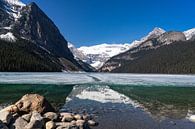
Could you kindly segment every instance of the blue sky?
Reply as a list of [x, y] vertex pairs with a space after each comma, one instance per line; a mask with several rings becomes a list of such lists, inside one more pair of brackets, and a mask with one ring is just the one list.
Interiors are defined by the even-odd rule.
[[39, 6], [54, 22], [57, 25], [61, 32], [67, 40], [73, 42], [77, 47], [85, 45], [86, 46], [103, 43], [128, 43], [134, 40], [141, 38], [149, 32], [155, 27], [160, 27], [168, 31], [173, 30], [183, 31], [195, 27], [195, 0], [22, 0], [25, 4], [33, 1], [37, 3]]

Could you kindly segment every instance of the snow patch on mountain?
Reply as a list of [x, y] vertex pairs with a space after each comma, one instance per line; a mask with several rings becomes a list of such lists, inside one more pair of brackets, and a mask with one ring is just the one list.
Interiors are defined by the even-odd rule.
[[184, 35], [186, 36], [186, 40], [190, 40], [194, 35], [195, 37], [195, 28], [191, 28], [193, 29], [190, 29], [186, 31], [184, 31]]
[[124, 52], [129, 49], [129, 44], [108, 44], [104, 43], [104, 44], [97, 45], [86, 47], [88, 46], [84, 46], [77, 49], [83, 52], [83, 53], [87, 55], [90, 54], [96, 55], [97, 54], [101, 54], [108, 55], [110, 57], [114, 56], [122, 52]]
[[1, 34], [0, 37], [0, 39], [7, 41], [14, 42], [16, 41], [16, 37], [12, 34], [14, 33], [9, 32], [5, 34]]
[[26, 6], [24, 3], [19, 0], [3, 0], [6, 2], [10, 4], [11, 5], [20, 6], [23, 7], [21, 6]]
[[103, 44], [91, 46], [84, 46], [77, 49], [84, 54], [86, 58], [82, 60], [94, 67], [98, 69], [108, 60], [112, 57], [128, 50], [129, 50], [129, 48], [130, 44], [107, 44], [105, 43]]
[[20, 10], [25, 6], [27, 6], [19, 0], [3, 0], [3, 1], [5, 4], [4, 3], [5, 11], [12, 16], [15, 20], [15, 21], [19, 18], [21, 17]]

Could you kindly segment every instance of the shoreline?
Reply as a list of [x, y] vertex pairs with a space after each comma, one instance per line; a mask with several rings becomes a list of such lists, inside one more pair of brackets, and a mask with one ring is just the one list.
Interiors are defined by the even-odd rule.
[[82, 114], [84, 115], [78, 114], [74, 114], [67, 112], [61, 112], [55, 111], [55, 110], [51, 105], [44, 97], [37, 94], [26, 94], [18, 101], [14, 104], [0, 110], [0, 128], [5, 129], [13, 129], [11, 128], [18, 129], [65, 129], [63, 128], [70, 129], [74, 129], [72, 128], [79, 129], [90, 129], [91, 126], [97, 126], [98, 124], [99, 123], [95, 122], [91, 116], [87, 114]]

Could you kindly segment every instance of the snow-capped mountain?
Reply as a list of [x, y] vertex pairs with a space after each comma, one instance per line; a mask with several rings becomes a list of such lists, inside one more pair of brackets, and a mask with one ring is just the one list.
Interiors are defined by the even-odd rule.
[[149, 34], [139, 40], [137, 40], [133, 41], [130, 45], [130, 49], [137, 47], [143, 43], [144, 42], [150, 39], [155, 38], [161, 35], [166, 32], [165, 30], [161, 28], [155, 27], [152, 31], [148, 33]]
[[83, 61], [90, 64], [92, 66], [96, 68], [97, 69], [101, 67], [106, 61], [112, 57], [128, 50], [129, 50], [130, 44], [101, 44], [99, 45], [89, 46], [85, 46], [78, 48], [78, 51], [84, 54], [84, 56], [82, 58]]
[[156, 28], [152, 31], [146, 36], [140, 40], [139, 41], [135, 41], [130, 45], [130, 49], [127, 51], [111, 58], [102, 66], [100, 70], [105, 72], [106, 71], [112, 71], [119, 68], [123, 67], [123, 65], [127, 65], [123, 63], [126, 62], [131, 62], [138, 59], [142, 57], [146, 54], [142, 54], [150, 51], [155, 50], [163, 46], [169, 45], [176, 42], [184, 42], [186, 41], [186, 37], [183, 32], [178, 32], [174, 31], [166, 32], [162, 29], [160, 28]]
[[3, 6], [5, 7], [3, 7], [7, 13], [11, 16], [16, 20], [21, 16], [20, 13], [21, 9], [25, 6], [27, 6], [19, 0], [0, 0], [4, 3]]
[[186, 31], [184, 31], [184, 33], [186, 37], [187, 40], [189, 40], [193, 38], [195, 38], [195, 28], [191, 28], [193, 29], [190, 29]]
[[[11, 51], [11, 48], [18, 49], [14, 51], [15, 55], [11, 57], [7, 58], [1, 55], [0, 54], [1, 60], [7, 60], [0, 66], [0, 70], [12, 70], [17, 71], [22, 70], [14, 66], [21, 66], [17, 64], [26, 62], [26, 59], [22, 58], [22, 56], [17, 56], [21, 62], [17, 61], [11, 61], [18, 58], [16, 58], [17, 51], [25, 52], [26, 56], [30, 56], [37, 61], [31, 62], [32, 67], [29, 67], [29, 63], [23, 64], [24, 68], [31, 68], [23, 70], [32, 71], [40, 70], [47, 71], [61, 71], [59, 70], [68, 71], [92, 71], [90, 67], [81, 61], [75, 60], [72, 53], [68, 47], [68, 43], [52, 20], [41, 10], [37, 4], [33, 2], [26, 5], [19, 0], [0, 0], [0, 36], [1, 46], [6, 48]], [[46, 67], [40, 67], [40, 69], [34, 69], [33, 66], [37, 65], [41, 65]], [[19, 63], [9, 65], [5, 63], [10, 61]], [[4, 52], [2, 48], [0, 53], [9, 53], [9, 51]], [[16, 42], [9, 46], [10, 42]], [[27, 47], [33, 47], [32, 50]], [[7, 69], [2, 66], [7, 66]], [[9, 69], [10, 66], [14, 69]]]
[[107, 43], [91, 46], [83, 46], [79, 48], [76, 48], [73, 44], [69, 43], [69, 48], [72, 52], [74, 54], [75, 58], [78, 58], [96, 68], [97, 69], [98, 69], [103, 66], [103, 64], [107, 61], [112, 57], [124, 52], [128, 51], [128, 50], [136, 47], [140, 45], [144, 42], [152, 38], [158, 37], [159, 36], [164, 33], [165, 33], [165, 30], [156, 27], [146, 36], [140, 39], [139, 41], [137, 40], [131, 43], [119, 44], [105, 44]]
[[1, 7], [0, 14], [1, 14], [0, 21], [1, 21], [0, 26], [0, 38], [4, 40], [11, 41], [13, 42], [14, 41], [17, 39], [11, 31], [12, 28], [13, 30], [13, 26], [14, 22], [18, 22], [17, 21], [21, 16], [21, 12], [22, 8], [26, 6], [25, 4], [18, 0], [0, 0], [0, 9]]
[[6, 2], [12, 5], [17, 6], [24, 6], [26, 5], [19, 0], [3, 0]]
[[78, 60], [83, 60], [87, 58], [84, 53], [76, 48], [73, 44], [73, 43], [68, 42], [68, 47], [71, 51], [73, 54], [75, 59]]

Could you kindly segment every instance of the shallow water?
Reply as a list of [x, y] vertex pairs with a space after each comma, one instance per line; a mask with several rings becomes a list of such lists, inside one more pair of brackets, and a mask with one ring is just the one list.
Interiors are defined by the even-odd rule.
[[0, 104], [1, 106], [13, 103], [26, 93], [37, 93], [44, 96], [58, 109], [62, 112], [69, 112], [85, 114], [86, 113], [90, 114], [99, 122], [99, 126], [94, 129], [195, 129], [195, 124], [192, 119], [195, 114], [195, 75], [179, 75], [131, 74], [119, 74], [73, 73], [0, 73]]

